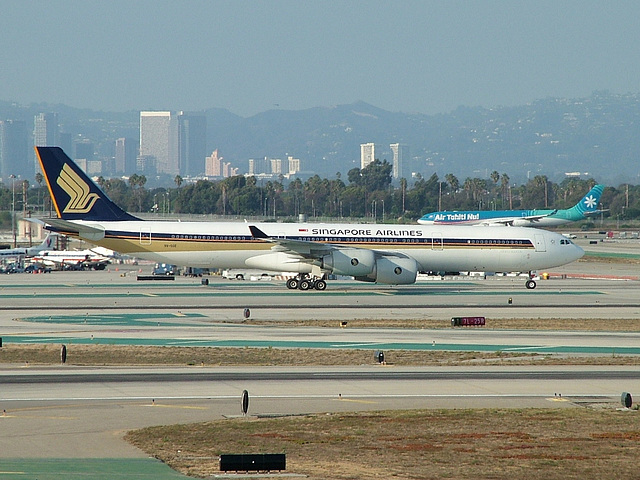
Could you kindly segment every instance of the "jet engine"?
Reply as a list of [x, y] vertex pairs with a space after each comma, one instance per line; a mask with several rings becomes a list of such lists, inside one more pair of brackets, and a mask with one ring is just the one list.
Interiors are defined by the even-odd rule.
[[361, 249], [338, 249], [323, 258], [322, 269], [334, 274], [353, 276], [356, 280], [389, 284], [410, 284], [415, 283], [418, 269], [418, 265], [414, 259], [406, 257], [376, 257], [375, 252]]
[[374, 252], [370, 250], [347, 248], [333, 250], [330, 254], [323, 256], [321, 268], [334, 274], [352, 276], [356, 277], [368, 275], [375, 271], [376, 260], [376, 256]]
[[418, 267], [417, 263], [414, 259], [405, 257], [381, 257], [376, 260], [375, 269], [371, 274], [361, 277], [355, 276], [356, 280], [373, 282], [396, 285], [403, 284], [410, 284], [415, 283], [417, 275]]

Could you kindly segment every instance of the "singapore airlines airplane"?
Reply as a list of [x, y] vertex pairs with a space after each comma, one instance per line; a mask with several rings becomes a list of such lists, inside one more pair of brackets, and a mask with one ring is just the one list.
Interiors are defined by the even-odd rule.
[[[325, 290], [327, 273], [351, 276], [358, 280], [386, 284], [413, 284], [419, 271], [456, 271], [525, 272], [567, 264], [583, 256], [583, 250], [561, 235], [543, 230], [515, 227], [511, 228], [403, 225], [356, 224], [311, 224], [214, 222], [144, 221], [129, 214], [114, 204], [59, 147], [35, 147], [58, 217], [43, 219], [47, 229], [76, 237], [118, 252], [162, 263], [208, 268], [257, 268], [275, 271], [292, 271], [300, 274], [286, 284], [288, 288]], [[527, 288], [535, 288], [536, 284], [530, 277], [526, 284]]]
[[419, 219], [418, 223], [428, 225], [502, 225], [546, 227], [559, 225], [575, 221], [586, 219], [589, 215], [593, 215], [602, 211], [597, 209], [604, 186], [596, 184], [576, 205], [569, 209], [553, 210], [499, 210], [477, 211], [446, 211], [429, 213]]

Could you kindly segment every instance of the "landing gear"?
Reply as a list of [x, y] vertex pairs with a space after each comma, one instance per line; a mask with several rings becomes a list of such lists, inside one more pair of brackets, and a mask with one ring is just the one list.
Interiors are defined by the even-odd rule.
[[297, 289], [305, 291], [314, 289], [320, 291], [326, 290], [327, 284], [324, 276], [320, 278], [314, 277], [310, 277], [306, 274], [302, 274], [288, 280], [287, 279], [286, 285], [288, 289]]
[[534, 279], [534, 273], [530, 271], [529, 274], [529, 278], [526, 282], [525, 285], [527, 289], [535, 289], [537, 284], [536, 285], [536, 281]]

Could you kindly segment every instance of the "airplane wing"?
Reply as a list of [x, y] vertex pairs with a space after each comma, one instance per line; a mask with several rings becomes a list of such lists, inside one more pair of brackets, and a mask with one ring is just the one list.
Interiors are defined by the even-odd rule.
[[312, 241], [294, 240], [275, 237], [271, 237], [257, 227], [249, 224], [250, 231], [253, 238], [258, 239], [275, 244], [273, 250], [293, 253], [305, 258], [312, 258], [322, 254], [325, 254], [337, 247], [330, 244], [326, 244]]
[[[252, 225], [248, 225], [253, 238], [263, 240], [277, 245], [272, 250], [295, 254], [306, 259], [312, 259], [329, 253], [334, 250], [340, 250], [344, 248], [343, 246], [329, 243], [321, 243], [312, 241], [300, 240], [294, 240], [269, 236], [257, 227]], [[381, 251], [371, 250], [379, 256], [385, 257], [408, 258], [407, 256], [399, 252]], [[348, 247], [352, 249], [355, 247]]]

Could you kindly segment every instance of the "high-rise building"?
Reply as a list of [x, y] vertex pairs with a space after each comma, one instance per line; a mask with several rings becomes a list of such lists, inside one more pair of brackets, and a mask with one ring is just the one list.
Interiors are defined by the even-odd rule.
[[361, 144], [361, 169], [365, 168], [371, 163], [375, 160], [375, 143], [367, 143], [365, 144]]
[[271, 169], [271, 174], [279, 175], [282, 174], [282, 160], [280, 159], [270, 159]]
[[116, 139], [115, 152], [115, 170], [116, 174], [133, 174], [136, 170], [136, 162], [138, 146], [136, 141], [133, 139], [124, 137]]
[[206, 116], [181, 112], [177, 116], [179, 133], [179, 171], [181, 175], [192, 176], [203, 174], [206, 154]]
[[406, 162], [409, 156], [409, 150], [408, 146], [399, 143], [395, 143], [390, 145], [392, 153], [392, 164], [393, 168], [392, 173], [393, 178], [397, 179], [399, 178], [403, 178], [405, 174], [404, 170]]
[[206, 157], [205, 164], [205, 175], [208, 176], [218, 177], [222, 176], [222, 161], [223, 157], [218, 156], [218, 151], [217, 149], [213, 151], [212, 156]]
[[272, 167], [271, 161], [268, 157], [264, 157], [259, 159], [249, 159], [248, 164], [249, 162], [249, 167], [248, 176], [256, 175], [267, 174], [273, 173], [271, 171], [271, 165]]
[[294, 158], [292, 156], [288, 156], [288, 175], [294, 175], [300, 171], [300, 159]]
[[12, 120], [0, 121], [0, 178], [6, 185], [11, 175], [30, 180], [33, 176], [34, 172], [33, 158], [29, 153], [27, 128], [25, 121]]
[[58, 113], [40, 113], [34, 117], [34, 146], [59, 146], [60, 139], [60, 135], [58, 117]]
[[140, 111], [140, 157], [155, 157], [155, 168], [158, 174], [163, 174], [176, 175], [180, 173], [179, 164], [179, 148], [178, 123], [175, 117], [168, 111]]
[[92, 141], [85, 139], [75, 143], [75, 150], [74, 159], [84, 159], [90, 162], [94, 160], [95, 148]]

